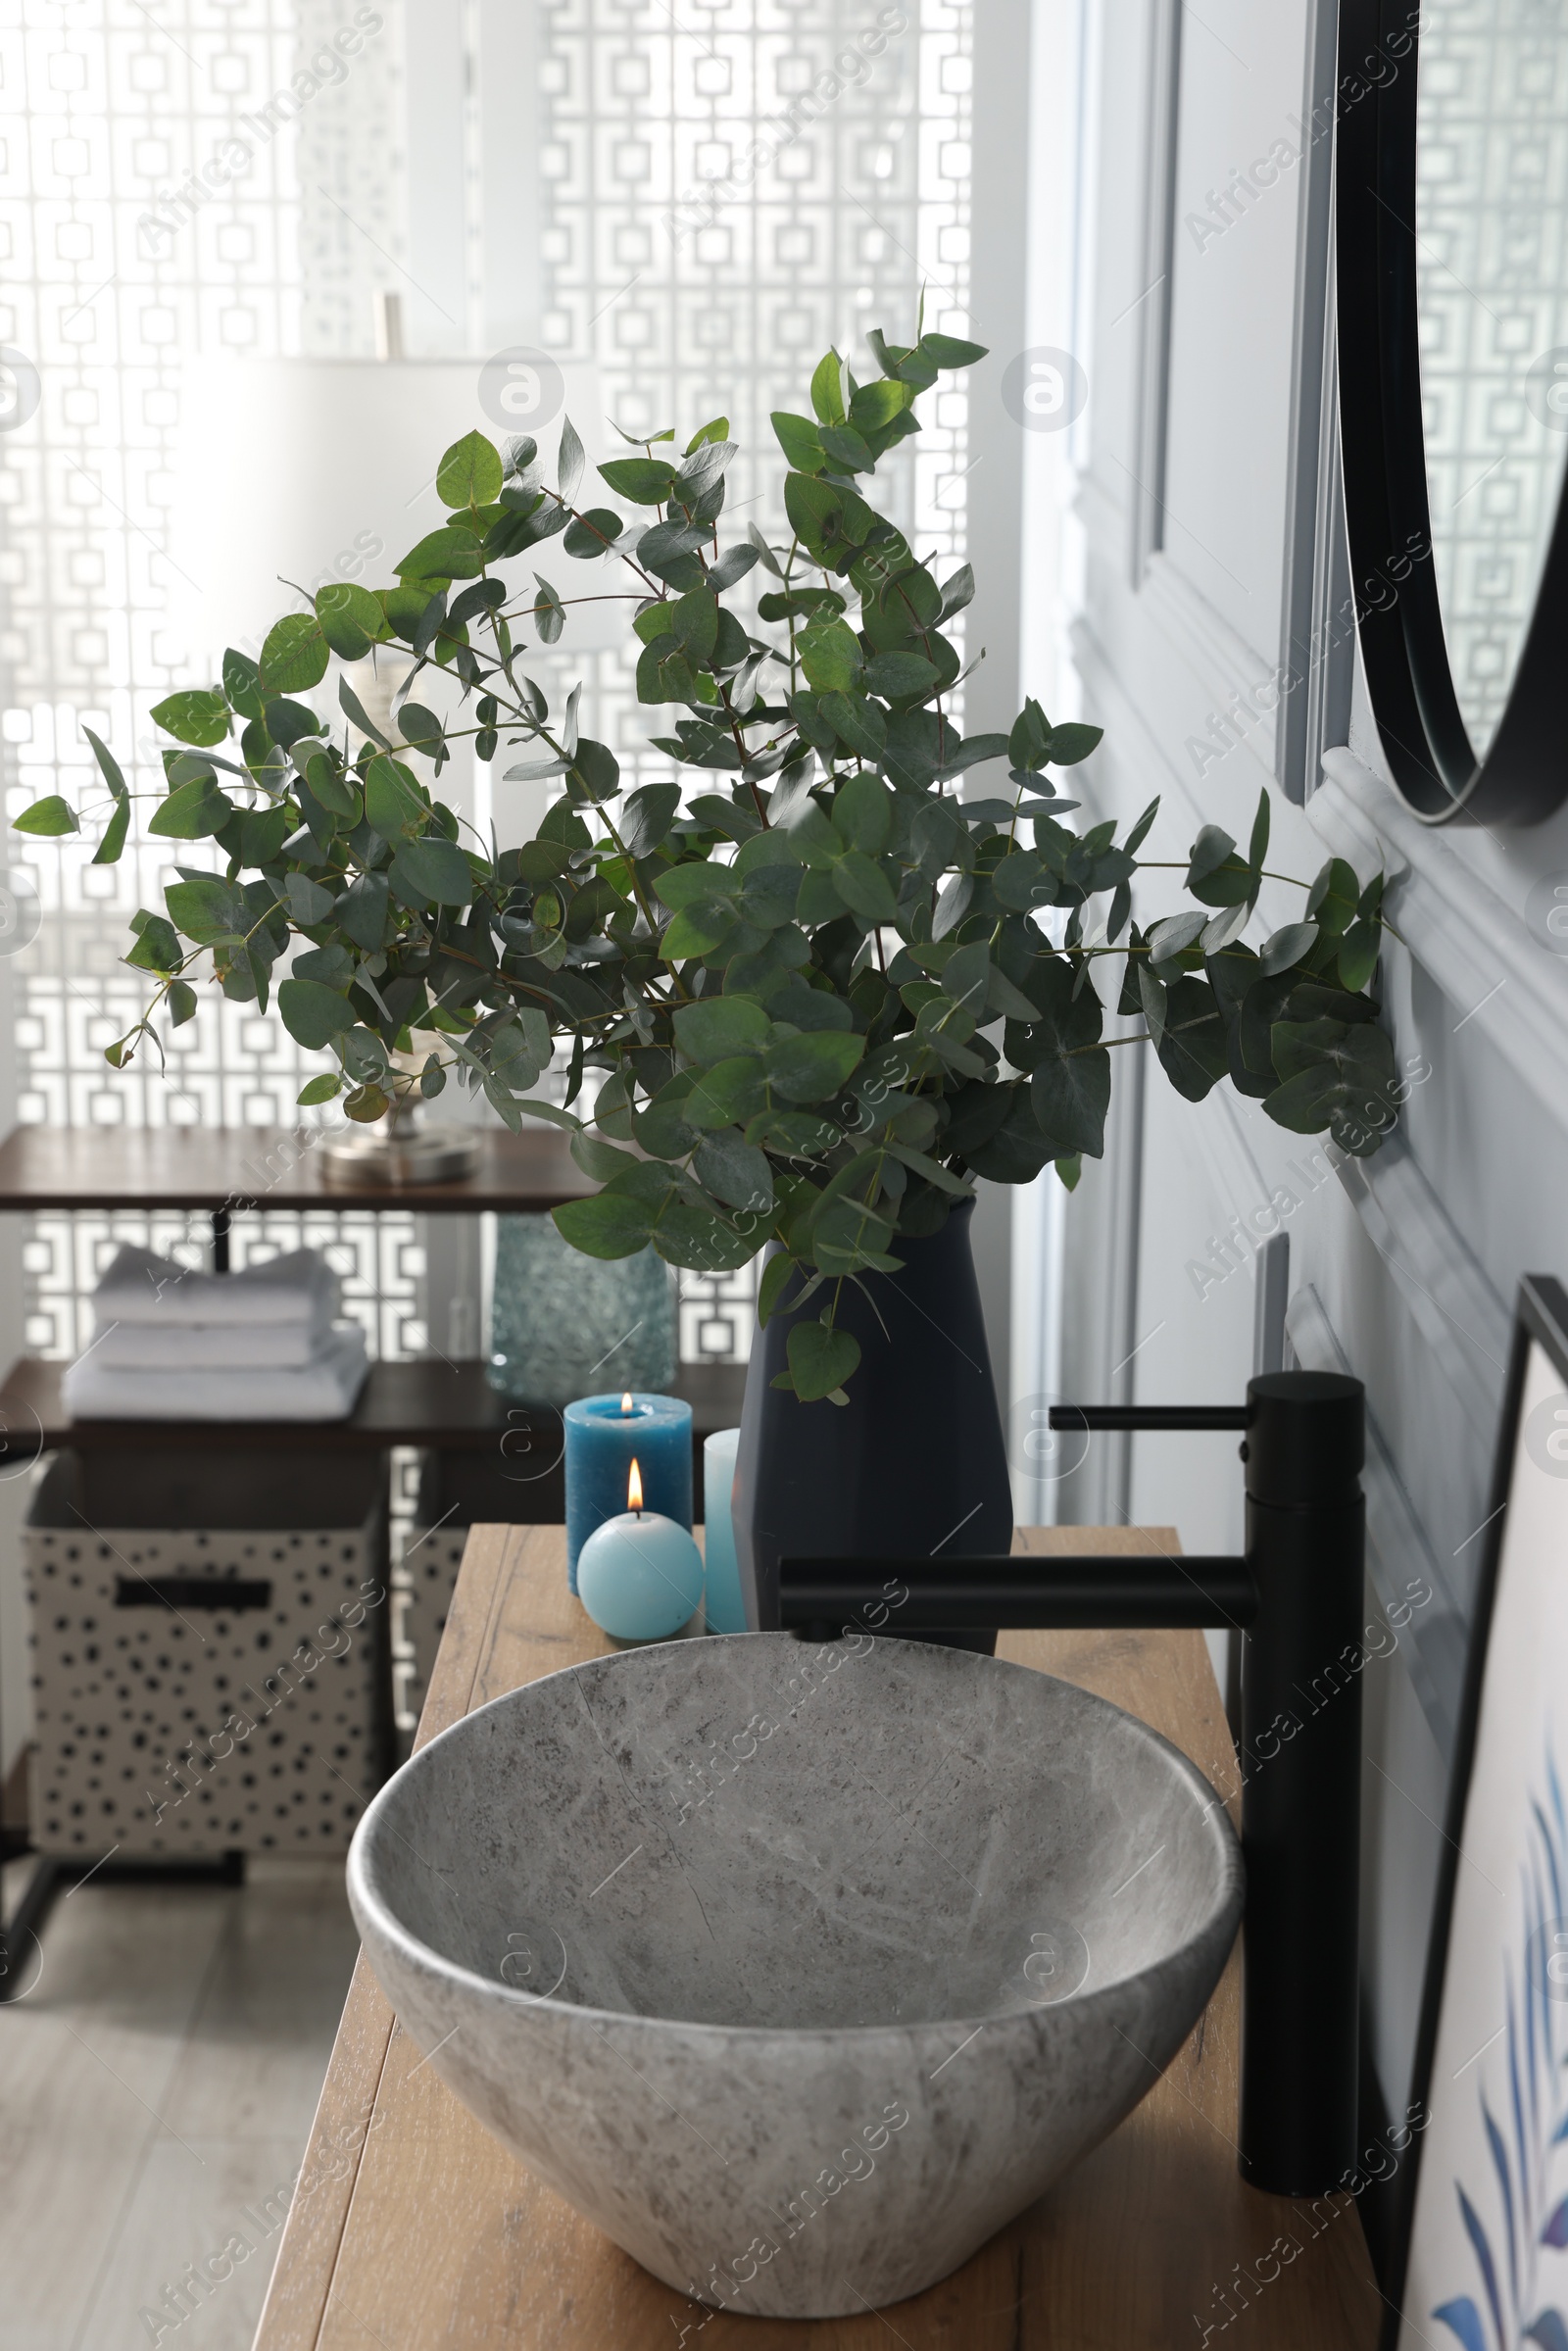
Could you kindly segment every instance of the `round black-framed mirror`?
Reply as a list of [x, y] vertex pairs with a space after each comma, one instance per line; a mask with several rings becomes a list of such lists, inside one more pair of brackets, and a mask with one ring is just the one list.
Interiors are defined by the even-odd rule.
[[1358, 636], [1379, 735], [1396, 788], [1422, 821], [1522, 825], [1541, 821], [1568, 798], [1568, 716], [1563, 707], [1568, 626], [1568, 0], [1341, 0], [1337, 103], [1336, 212], [1341, 447]]

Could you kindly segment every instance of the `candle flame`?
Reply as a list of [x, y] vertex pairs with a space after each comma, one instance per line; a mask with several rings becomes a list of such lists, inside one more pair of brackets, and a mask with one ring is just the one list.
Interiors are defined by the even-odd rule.
[[622, 1396], [620, 1408], [623, 1416], [630, 1416], [634, 1409], [633, 1397], [630, 1392], [625, 1392]]
[[639, 1463], [634, 1456], [630, 1465], [628, 1485], [628, 1510], [640, 1514], [643, 1508], [643, 1490]]

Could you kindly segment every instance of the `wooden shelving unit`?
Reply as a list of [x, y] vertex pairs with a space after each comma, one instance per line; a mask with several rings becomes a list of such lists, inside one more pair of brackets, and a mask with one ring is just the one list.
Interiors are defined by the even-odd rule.
[[[224, 1262], [230, 1219], [266, 1206], [418, 1210], [429, 1213], [544, 1210], [596, 1190], [573, 1162], [564, 1133], [479, 1131], [477, 1165], [463, 1180], [406, 1188], [329, 1179], [306, 1130], [255, 1129], [66, 1130], [23, 1126], [0, 1146], [0, 1211], [189, 1208], [213, 1215], [217, 1262]], [[560, 1416], [509, 1402], [489, 1389], [482, 1364], [434, 1358], [375, 1363], [351, 1416], [323, 1423], [74, 1419], [61, 1402], [63, 1364], [25, 1357], [14, 1363], [0, 1388], [0, 1475], [59, 1446], [105, 1450], [182, 1449], [194, 1444], [230, 1449], [377, 1450], [407, 1445], [480, 1452], [543, 1438]], [[692, 1402], [698, 1439], [738, 1420], [745, 1374], [736, 1364], [683, 1366], [675, 1391]]]

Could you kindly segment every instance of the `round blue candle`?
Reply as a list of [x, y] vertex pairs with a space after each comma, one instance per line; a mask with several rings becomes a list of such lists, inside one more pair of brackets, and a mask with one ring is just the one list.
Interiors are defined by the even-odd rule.
[[748, 1630], [730, 1507], [739, 1429], [730, 1429], [709, 1436], [704, 1446], [706, 1592], [706, 1625], [709, 1632], [718, 1634], [743, 1633]]
[[569, 1403], [565, 1409], [565, 1495], [568, 1583], [574, 1594], [578, 1590], [578, 1558], [585, 1541], [605, 1520], [627, 1511], [632, 1459], [639, 1463], [645, 1511], [665, 1516], [689, 1533], [693, 1512], [692, 1411], [690, 1403], [668, 1396], [637, 1392], [593, 1396]]
[[667, 1641], [692, 1619], [703, 1599], [703, 1558], [690, 1533], [662, 1514], [631, 1509], [604, 1522], [585, 1540], [578, 1561], [579, 1597], [592, 1620], [615, 1639], [630, 1641]]

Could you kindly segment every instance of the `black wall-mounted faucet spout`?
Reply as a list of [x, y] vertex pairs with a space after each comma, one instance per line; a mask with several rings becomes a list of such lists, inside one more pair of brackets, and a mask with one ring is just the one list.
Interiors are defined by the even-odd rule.
[[886, 1618], [885, 1580], [908, 1588], [899, 1613], [904, 1634], [970, 1628], [1230, 1628], [1243, 1634], [1242, 1840], [1247, 1869], [1240, 2165], [1250, 2183], [1277, 2193], [1309, 2197], [1341, 2184], [1356, 2158], [1358, 1898], [1364, 1539], [1364, 1389], [1349, 1377], [1298, 1371], [1255, 1377], [1242, 1407], [1054, 1407], [1052, 1426], [1095, 1430], [1243, 1430], [1246, 1472], [1246, 1551], [1242, 1557], [1082, 1556], [864, 1560], [796, 1558], [780, 1562], [780, 1627], [820, 1639]]

